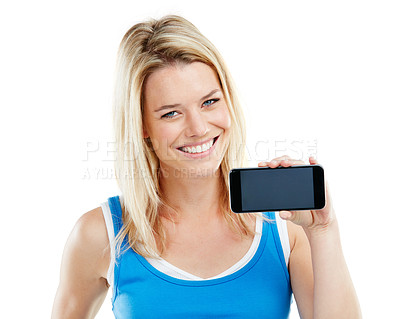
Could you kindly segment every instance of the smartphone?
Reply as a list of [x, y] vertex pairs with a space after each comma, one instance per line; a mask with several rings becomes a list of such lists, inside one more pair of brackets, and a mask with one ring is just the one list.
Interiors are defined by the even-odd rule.
[[232, 169], [229, 174], [229, 185], [231, 210], [236, 213], [260, 212], [264, 212], [286, 210], [307, 210], [322, 209], [325, 205], [324, 171], [321, 165], [301, 165], [297, 166], [272, 168], [266, 167], [242, 168]]

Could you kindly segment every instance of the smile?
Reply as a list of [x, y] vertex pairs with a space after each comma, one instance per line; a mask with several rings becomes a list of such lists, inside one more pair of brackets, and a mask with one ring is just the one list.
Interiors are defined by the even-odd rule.
[[212, 139], [207, 142], [200, 144], [192, 146], [185, 146], [177, 148], [180, 151], [187, 154], [204, 154], [209, 153], [210, 149], [215, 145], [215, 143], [219, 137], [218, 135], [217, 137], [216, 137]]

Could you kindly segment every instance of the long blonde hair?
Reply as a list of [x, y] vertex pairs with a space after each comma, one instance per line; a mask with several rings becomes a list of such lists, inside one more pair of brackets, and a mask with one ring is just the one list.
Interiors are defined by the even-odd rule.
[[[255, 234], [247, 225], [249, 218], [248, 214], [236, 214], [231, 212], [229, 204], [228, 175], [231, 168], [248, 166], [245, 151], [246, 132], [244, 119], [232, 78], [220, 54], [210, 41], [200, 33], [196, 27], [184, 18], [174, 15], [169, 15], [157, 20], [152, 19], [135, 25], [127, 31], [123, 38], [118, 52], [113, 109], [114, 132], [116, 141], [115, 168], [117, 182], [122, 194], [123, 226], [116, 239], [119, 253], [124, 239], [128, 239], [129, 247], [144, 257], [157, 257], [165, 248], [166, 237], [158, 212], [161, 205], [170, 206], [160, 194], [159, 161], [152, 147], [150, 140], [143, 137], [143, 96], [145, 81], [152, 72], [174, 63], [204, 62], [215, 70], [219, 78], [232, 121], [227, 150], [221, 163], [221, 184], [224, 191], [220, 203], [220, 209], [230, 226], [243, 236]], [[159, 240], [157, 246], [156, 235]]]

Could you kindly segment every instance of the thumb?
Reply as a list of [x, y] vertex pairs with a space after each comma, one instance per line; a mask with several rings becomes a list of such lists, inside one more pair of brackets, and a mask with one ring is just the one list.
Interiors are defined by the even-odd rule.
[[280, 211], [279, 214], [280, 217], [285, 220], [290, 220], [292, 217], [292, 212], [290, 211]]
[[309, 213], [307, 215], [307, 211], [288, 211], [284, 210], [279, 212], [279, 216], [284, 220], [290, 221], [298, 225], [302, 226], [306, 226], [312, 222], [312, 219], [310, 222], [310, 217], [311, 217]]

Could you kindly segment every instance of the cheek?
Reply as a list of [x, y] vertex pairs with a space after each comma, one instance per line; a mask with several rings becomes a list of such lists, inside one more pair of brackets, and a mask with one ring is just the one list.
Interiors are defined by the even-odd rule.
[[213, 114], [213, 123], [218, 126], [227, 130], [230, 128], [231, 124], [231, 119], [227, 106], [220, 108]]
[[153, 128], [153, 133], [154, 133], [152, 137], [153, 146], [157, 146], [157, 149], [164, 147], [171, 143], [176, 139], [179, 134], [179, 129], [178, 129], [169, 123], [167, 125], [159, 124], [154, 130]]

